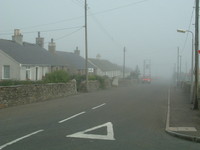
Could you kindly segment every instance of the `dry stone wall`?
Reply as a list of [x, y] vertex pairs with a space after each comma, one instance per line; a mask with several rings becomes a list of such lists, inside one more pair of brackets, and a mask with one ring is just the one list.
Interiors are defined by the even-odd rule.
[[70, 81], [72, 82], [67, 83], [63, 83], [53, 84], [55, 83], [50, 84], [46, 84], [30, 85], [11, 86], [7, 87], [0, 87], [0, 108], [4, 108], [17, 105], [25, 104], [43, 101], [50, 99], [67, 96], [77, 94], [76, 81], [74, 80]]

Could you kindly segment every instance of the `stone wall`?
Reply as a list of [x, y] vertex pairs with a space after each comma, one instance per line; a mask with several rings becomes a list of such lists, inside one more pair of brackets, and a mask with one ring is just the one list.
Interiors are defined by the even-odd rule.
[[130, 86], [134, 84], [134, 81], [133, 80], [125, 79], [120, 79], [119, 82], [119, 86], [123, 87], [126, 86]]
[[[93, 81], [88, 81], [88, 91], [90, 92], [99, 90], [100, 86], [100, 85], [99, 81], [95, 80]], [[81, 82], [81, 84], [79, 86], [79, 92], [86, 92], [87, 91], [86, 88], [86, 81], [85, 81]]]
[[5, 87], [0, 87], [0, 108], [6, 108], [6, 107], [18, 105], [31, 103], [35, 102], [44, 101], [50, 99], [67, 96], [77, 94], [76, 86], [76, 82], [77, 81], [73, 80], [68, 83], [64, 83], [54, 84], [56, 83], [48, 84], [28, 85], [13, 86]]
[[[101, 87], [101, 85], [99, 81], [97, 80], [89, 80], [88, 83], [88, 92], [91, 92], [96, 91], [102, 89], [106, 89], [111, 88], [111, 81], [109, 79], [105, 79], [104, 83], [104, 87]], [[84, 81], [80, 84], [79, 91], [82, 92], [86, 92], [86, 81]]]

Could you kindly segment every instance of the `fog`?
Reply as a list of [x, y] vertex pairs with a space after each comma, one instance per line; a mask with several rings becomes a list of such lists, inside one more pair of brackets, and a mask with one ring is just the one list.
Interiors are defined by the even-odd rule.
[[[143, 63], [145, 59], [151, 59], [152, 76], [160, 76], [171, 77], [175, 65], [177, 61], [177, 47], [180, 47], [180, 54], [182, 57], [182, 71], [189, 71], [191, 64], [191, 35], [187, 34], [177, 33], [176, 30], [180, 28], [182, 29], [194, 31], [194, 13], [193, 13], [194, 0], [121, 0], [88, 0], [88, 52], [89, 58], [95, 58], [97, 54], [100, 54], [102, 59], [107, 59], [114, 63], [121, 65], [123, 64], [123, 48], [126, 47], [126, 66], [134, 69], [138, 65], [142, 73]], [[77, 45], [81, 51], [81, 56], [85, 57], [84, 38], [84, 0], [5, 0], [1, 0], [0, 9], [0, 16], [1, 20], [0, 31], [0, 38], [5, 39], [11, 39], [14, 29], [20, 29], [23, 36], [23, 40], [27, 42], [34, 43], [37, 36], [37, 32], [41, 31], [41, 36], [45, 38], [45, 48], [52, 37], [56, 43], [56, 49], [60, 51], [74, 51]]]

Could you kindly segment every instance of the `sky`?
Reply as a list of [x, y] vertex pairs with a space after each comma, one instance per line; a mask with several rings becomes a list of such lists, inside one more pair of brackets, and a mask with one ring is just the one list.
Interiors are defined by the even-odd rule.
[[[144, 60], [151, 60], [152, 75], [157, 76], [171, 76], [173, 70], [177, 62], [177, 50], [179, 46], [182, 62], [182, 72], [188, 72], [191, 68], [191, 55], [192, 37], [190, 33], [177, 33], [177, 29], [189, 30], [194, 32], [194, 22], [195, 15], [194, 8], [195, 0], [87, 0], [88, 24], [88, 54], [89, 58], [95, 58], [97, 54], [101, 54], [101, 59], [106, 59], [119, 65], [123, 65], [123, 49], [126, 48], [125, 54], [126, 62], [126, 67], [134, 69], [138, 66], [142, 74]], [[20, 29], [23, 36], [23, 41], [27, 42], [34, 43], [37, 36], [37, 32], [40, 31], [45, 40], [45, 48], [48, 49], [48, 42], [53, 38], [56, 44], [56, 50], [61, 51], [73, 52], [78, 45], [81, 52], [81, 56], [85, 57], [84, 32], [84, 0], [0, 0], [0, 39], [9, 39], [10, 41], [15, 29]]]

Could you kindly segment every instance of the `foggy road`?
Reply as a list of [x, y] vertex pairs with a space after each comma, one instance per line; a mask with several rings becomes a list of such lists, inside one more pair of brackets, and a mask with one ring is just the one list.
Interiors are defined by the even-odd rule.
[[169, 85], [163, 82], [158, 82], [156, 81], [151, 84], [142, 84], [124, 87], [114, 88], [91, 93], [83, 94], [44, 102], [21, 106], [14, 107], [0, 110], [0, 149], [11, 150], [94, 150], [156, 150], [160, 149], [165, 150], [175, 150], [179, 149], [184, 150], [199, 150], [200, 144], [195, 143], [179, 139], [171, 136], [165, 133], [165, 128], [167, 109], [167, 100]]

